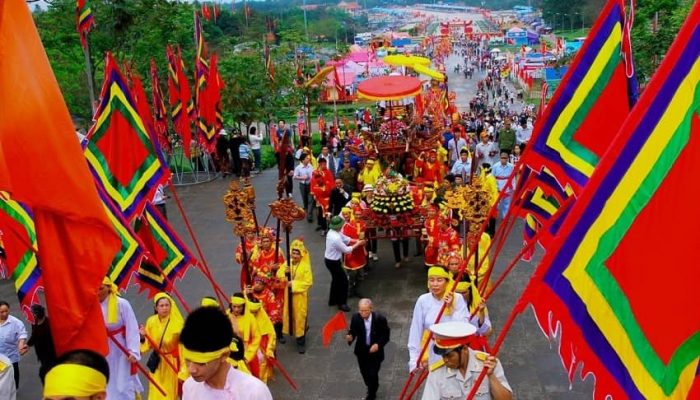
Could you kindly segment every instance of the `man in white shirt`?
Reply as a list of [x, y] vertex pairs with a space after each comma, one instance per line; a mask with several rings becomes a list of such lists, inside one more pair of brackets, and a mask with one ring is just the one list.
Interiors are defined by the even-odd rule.
[[474, 398], [479, 399], [508, 400], [512, 399], [512, 391], [506, 378], [500, 361], [487, 353], [471, 350], [468, 344], [476, 331], [475, 327], [465, 321], [452, 321], [431, 325], [430, 330], [434, 333], [435, 340], [434, 351], [442, 356], [445, 365], [429, 373], [423, 395], [422, 400], [460, 399], [467, 398], [483, 369], [487, 368], [486, 376], [476, 391]]
[[14, 372], [15, 387], [19, 386], [19, 365], [20, 357], [28, 351], [27, 340], [28, 335], [23, 323], [17, 318], [9, 314], [10, 308], [9, 303], [3, 300], [0, 303], [0, 354], [6, 355], [11, 361]]
[[508, 186], [499, 200], [498, 208], [501, 218], [504, 218], [507, 211], [510, 206], [514, 183], [510, 178], [514, 170], [514, 166], [509, 161], [509, 154], [506, 152], [501, 152], [500, 157], [500, 162], [496, 163], [492, 168], [492, 174], [496, 180], [498, 191], [501, 192], [508, 183]]
[[183, 347], [182, 357], [190, 377], [183, 384], [182, 400], [272, 400], [272, 396], [266, 385], [257, 378], [234, 369], [228, 362], [233, 334], [233, 329], [228, 317], [217, 307], [200, 307], [192, 312], [187, 318], [180, 335], [180, 342]]
[[326, 236], [326, 244], [324, 256], [325, 265], [331, 274], [331, 280], [329, 300], [328, 305], [331, 306], [337, 305], [338, 309], [347, 312], [351, 309], [347, 306], [348, 289], [348, 278], [342, 266], [342, 258], [343, 254], [349, 254], [356, 248], [364, 245], [366, 241], [351, 239], [339, 232], [345, 221], [339, 216], [335, 216], [330, 219], [329, 230]]
[[250, 144], [254, 157], [254, 163], [258, 173], [262, 173], [261, 158], [261, 144], [263, 140], [262, 134], [258, 133], [256, 126], [250, 127], [248, 137]]
[[303, 153], [300, 155], [300, 164], [295, 167], [293, 174], [293, 179], [299, 183], [300, 194], [302, 198], [303, 207], [307, 217], [307, 222], [312, 222], [313, 212], [309, 199], [310, 191], [310, 184], [313, 172], [313, 166], [311, 166], [309, 156]]
[[497, 144], [491, 141], [488, 133], [484, 131], [480, 133], [481, 138], [481, 142], [478, 143], [475, 148], [475, 154], [477, 166], [481, 166], [482, 164], [487, 163], [491, 165], [495, 165], [499, 160], [499, 150]]

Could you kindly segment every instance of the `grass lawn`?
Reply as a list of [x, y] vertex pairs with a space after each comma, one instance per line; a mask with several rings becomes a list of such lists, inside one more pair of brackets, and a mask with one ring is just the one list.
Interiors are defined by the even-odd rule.
[[574, 29], [573, 31], [569, 30], [558, 30], [553, 33], [558, 37], [562, 37], [568, 40], [574, 39], [579, 37], [583, 37], [587, 36], [587, 35], [590, 30], [589, 28], [582, 29], [578, 28], [580, 29]]

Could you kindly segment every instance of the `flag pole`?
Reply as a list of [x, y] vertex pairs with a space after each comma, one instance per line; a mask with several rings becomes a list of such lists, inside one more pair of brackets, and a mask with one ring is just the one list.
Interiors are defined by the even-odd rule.
[[92, 65], [89, 46], [88, 35], [86, 32], [85, 37], [85, 46], [83, 46], [83, 50], [85, 65], [85, 70], [87, 78], [88, 90], [90, 99], [90, 103], [91, 111], [93, 115], [96, 111], [97, 104], [96, 99], [94, 87], [93, 74], [92, 69]]

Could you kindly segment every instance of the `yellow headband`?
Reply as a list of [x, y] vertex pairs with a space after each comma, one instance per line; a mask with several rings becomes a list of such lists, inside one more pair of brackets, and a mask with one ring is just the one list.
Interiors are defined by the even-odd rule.
[[184, 360], [187, 361], [204, 364], [219, 358], [225, 354], [230, 352], [229, 346], [217, 350], [209, 352], [200, 352], [188, 350], [187, 348], [183, 347], [182, 351]]
[[171, 320], [175, 321], [179, 321], [180, 323], [184, 324], [184, 319], [178, 307], [174, 300], [171, 296], [164, 292], [158, 292], [154, 297], [154, 306], [157, 305], [158, 301], [164, 298], [168, 300], [170, 304], [170, 316]]
[[118, 310], [117, 297], [118, 289], [111, 280], [110, 278], [106, 277], [102, 280], [102, 285], [106, 285], [110, 287], [110, 291], [108, 296], [107, 313], [107, 319], [109, 324], [116, 324], [118, 321]]
[[239, 297], [235, 296], [232, 296], [231, 299], [231, 304], [235, 306], [241, 306], [246, 304], [246, 299], [244, 298]]
[[200, 306], [205, 307], [219, 307], [219, 302], [214, 299], [207, 297], [205, 297], [201, 299]]
[[261, 304], [260, 302], [252, 302], [248, 301], [247, 304], [247, 308], [252, 312], [258, 311], [260, 310], [262, 305]]
[[440, 267], [437, 267], [433, 266], [435, 267], [430, 267], [428, 271], [428, 277], [438, 277], [448, 279], [450, 279], [450, 275], [444, 268]]
[[73, 397], [86, 396], [91, 396], [102, 392], [106, 392], [107, 382], [106, 376], [94, 369], [83, 365], [75, 364], [60, 364], [51, 369], [47, 374], [45, 378], [44, 397], [73, 396]]
[[459, 293], [466, 293], [466, 292], [470, 286], [468, 282], [464, 281], [460, 281], [457, 285], [455, 290]]

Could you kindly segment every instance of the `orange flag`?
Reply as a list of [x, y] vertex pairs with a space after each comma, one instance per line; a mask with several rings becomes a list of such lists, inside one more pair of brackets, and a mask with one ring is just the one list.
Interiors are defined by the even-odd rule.
[[329, 319], [327, 323], [323, 326], [322, 331], [323, 346], [327, 348], [330, 344], [332, 335], [337, 332], [347, 330], [348, 326], [345, 317], [344, 312], [338, 311], [334, 316]]
[[77, 348], [91, 349], [103, 354], [107, 354], [107, 339], [101, 309], [96, 297], [98, 288], [120, 246], [119, 239], [105, 213], [76, 136], [74, 127], [27, 6], [23, 0], [5, 0], [0, 3], [0, 158], [8, 167], [0, 178], [0, 190], [9, 190], [14, 200], [23, 202], [33, 210], [46, 300], [54, 341], [58, 354]]

